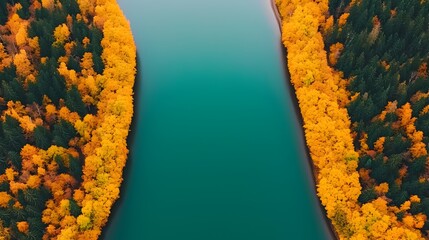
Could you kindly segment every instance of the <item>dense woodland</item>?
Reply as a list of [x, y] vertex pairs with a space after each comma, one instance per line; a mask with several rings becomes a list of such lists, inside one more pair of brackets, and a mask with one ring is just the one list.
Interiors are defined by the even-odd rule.
[[118, 198], [122, 172], [127, 154], [126, 139], [132, 115], [132, 89], [135, 73], [135, 47], [128, 23], [114, 0], [95, 1], [59, 0], [0, 0], [0, 183], [0, 239], [97, 239], [109, 215], [112, 204]]
[[347, 1], [330, 1], [329, 11], [333, 25], [326, 30], [325, 39], [326, 46], [340, 46], [341, 50], [337, 52], [333, 51], [337, 56], [331, 58], [330, 64], [343, 73], [345, 78], [350, 80], [347, 88], [353, 99], [347, 107], [351, 120], [355, 146], [359, 153], [359, 165], [360, 181], [363, 189], [358, 201], [363, 204], [379, 198], [387, 200], [389, 208], [404, 225], [419, 229], [427, 238], [429, 207], [429, 169], [427, 148], [429, 141], [429, 84], [427, 64], [429, 59], [429, 2], [414, 0], [388, 1], [362, 0], [357, 4], [348, 5]]
[[378, 0], [319, 0], [276, 0], [277, 5], [282, 15], [283, 41], [288, 50], [288, 67], [296, 92], [304, 122], [305, 135], [317, 176], [317, 192], [336, 233], [340, 239], [415, 239], [428, 238], [429, 222], [427, 218], [429, 211], [429, 169], [427, 148], [429, 139], [429, 83], [427, 66], [429, 49], [429, 2], [417, 0], [384, 1]]

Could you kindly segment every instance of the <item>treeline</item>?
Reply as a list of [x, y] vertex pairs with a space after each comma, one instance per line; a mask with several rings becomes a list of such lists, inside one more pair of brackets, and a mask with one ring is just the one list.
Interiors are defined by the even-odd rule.
[[[369, 63], [366, 53], [378, 54], [372, 47], [378, 46], [390, 51], [391, 46], [384, 47], [376, 42], [383, 29], [381, 17], [368, 14], [380, 5], [383, 10], [387, 7], [390, 14], [400, 14], [398, 1], [393, 5], [386, 4], [389, 1], [348, 1], [276, 0], [282, 16], [282, 39], [288, 51], [288, 67], [296, 92], [304, 122], [305, 136], [315, 168], [317, 176], [317, 192], [336, 233], [340, 239], [421, 239], [421, 231], [426, 221], [424, 198], [419, 197], [418, 191], [424, 191], [424, 175], [421, 171], [426, 165], [426, 145], [423, 132], [416, 127], [418, 121], [412, 113], [412, 105], [403, 103], [399, 106], [395, 99], [386, 100], [380, 111], [380, 119], [392, 121], [393, 128], [373, 118], [378, 114], [368, 117], [372, 112], [358, 101], [365, 101], [372, 97], [374, 104], [380, 104], [384, 96], [378, 92], [373, 94], [373, 85], [379, 85], [379, 91], [391, 91], [401, 96], [407, 85], [400, 83], [400, 77], [407, 72], [405, 63], [417, 65], [417, 69], [410, 72], [410, 76], [416, 76], [406, 81], [416, 81], [426, 71], [424, 62], [414, 63], [398, 52], [399, 47], [388, 54], [390, 58], [382, 59], [375, 65], [369, 68], [368, 75], [362, 76], [363, 69], [356, 68], [356, 59], [363, 66]], [[381, 79], [375, 74], [380, 70], [396, 69], [400, 72], [397, 76], [398, 88], [386, 87], [387, 79], [395, 81], [391, 78]], [[400, 188], [408, 179], [413, 182], [414, 192], [406, 196]], [[348, 25], [353, 17], [361, 22], [365, 19], [365, 26], [370, 26], [366, 32], [352, 25]], [[410, 96], [416, 102], [423, 98], [425, 91], [414, 97]], [[388, 156], [381, 155], [384, 149], [388, 149], [390, 156], [395, 155], [391, 160]], [[357, 57], [351, 61], [346, 52], [353, 52]], [[359, 41], [366, 41], [371, 47], [366, 50]], [[402, 63], [393, 63], [395, 58], [401, 58]], [[424, 106], [419, 109], [422, 113], [429, 110]], [[402, 31], [405, 29], [393, 27], [392, 31]], [[400, 203], [397, 199], [394, 195], [403, 197]], [[345, 71], [338, 66], [347, 67], [349, 72]], [[380, 177], [376, 181], [373, 176]], [[417, 181], [423, 185], [416, 185]]]
[[95, 1], [59, 0], [8, 0], [0, 2], [0, 217], [0, 235], [6, 239], [97, 239], [101, 232], [101, 227], [106, 223], [112, 203], [118, 198], [122, 172], [127, 154], [126, 139], [132, 115], [132, 90], [135, 73], [135, 48], [129, 25], [115, 1], [104, 1], [97, 6]]
[[347, 107], [352, 123], [355, 147], [360, 153], [358, 169], [363, 190], [358, 200], [362, 204], [382, 199], [387, 201], [389, 213], [394, 214], [398, 222], [410, 228], [418, 229], [428, 238], [429, 222], [427, 218], [429, 211], [429, 166], [428, 162], [429, 124], [429, 84], [427, 64], [429, 59], [429, 5], [428, 1], [410, 0], [362, 0], [350, 5], [345, 1], [330, 1], [329, 11], [332, 25], [327, 28], [324, 38], [326, 46], [340, 45], [344, 47], [337, 53], [337, 60], [330, 63], [350, 81], [347, 87], [353, 98]]

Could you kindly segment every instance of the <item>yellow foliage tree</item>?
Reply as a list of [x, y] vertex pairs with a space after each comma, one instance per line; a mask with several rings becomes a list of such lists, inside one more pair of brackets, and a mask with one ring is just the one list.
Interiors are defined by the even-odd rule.
[[0, 192], [0, 206], [4, 208], [6, 208], [9, 202], [12, 198], [7, 192]]
[[27, 31], [27, 26], [25, 25], [21, 25], [15, 37], [17, 45], [21, 47], [22, 46], [26, 44], [27, 44], [28, 40]]
[[16, 65], [18, 75], [19, 75], [25, 78], [26, 77], [30, 75], [34, 70], [33, 66], [31, 64], [27, 55], [27, 53], [25, 50], [21, 49], [19, 53], [15, 55], [14, 60], [13, 60], [15, 67]]
[[55, 0], [41, 0], [42, 5], [45, 9], [46, 8], [50, 10], [53, 10], [54, 6], [55, 6], [54, 1]]
[[54, 31], [54, 36], [57, 44], [58, 43], [63, 43], [67, 40], [69, 39], [70, 33], [69, 29], [66, 24], [62, 24], [58, 26], [57, 26]]

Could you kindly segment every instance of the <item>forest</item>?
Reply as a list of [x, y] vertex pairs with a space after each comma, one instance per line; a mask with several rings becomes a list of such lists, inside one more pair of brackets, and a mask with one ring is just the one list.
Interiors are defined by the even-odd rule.
[[317, 177], [317, 191], [322, 204], [337, 236], [341, 239], [417, 239], [428, 238], [429, 222], [427, 218], [429, 211], [429, 170], [428, 157], [429, 83], [427, 66], [429, 49], [429, 2], [416, 0], [329, 0], [314, 1], [308, 0], [276, 0], [277, 5], [282, 16], [282, 41], [287, 49], [288, 67], [297, 96], [304, 123], [305, 135]]
[[[344, 74], [344, 78], [351, 79], [347, 87], [353, 99], [347, 107], [351, 119], [355, 147], [360, 155], [358, 168], [362, 188], [362, 192], [358, 200], [362, 205], [380, 198], [388, 201], [389, 210], [396, 215], [398, 221], [409, 227], [419, 229], [427, 238], [429, 208], [428, 155], [427, 151], [429, 131], [428, 125], [429, 115], [429, 84], [427, 64], [429, 59], [429, 4], [425, 1], [365, 1], [349, 6], [343, 1], [330, 1], [329, 12], [333, 19], [333, 24], [324, 36], [326, 46], [341, 45], [343, 49], [339, 52], [337, 60], [329, 63], [336, 69]], [[338, 18], [346, 19], [345, 23], [339, 23]]]
[[[338, 239], [416, 239], [429, 238], [429, 165], [428, 161], [429, 131], [429, 28], [429, 2], [422, 0], [276, 0], [282, 19], [282, 41], [286, 48], [291, 82], [295, 90], [304, 124], [305, 136], [315, 170], [318, 195]], [[133, 88], [136, 71], [136, 50], [130, 27], [115, 0], [0, 0], [0, 236], [5, 239], [97, 239], [109, 216], [112, 205], [118, 199], [123, 169], [128, 155], [127, 138], [133, 113]]]
[[122, 170], [125, 164], [128, 152], [126, 140], [133, 113], [133, 87], [136, 70], [136, 50], [129, 25], [115, 0], [6, 0], [0, 2], [0, 180], [0, 239], [97, 239], [110, 213], [111, 206], [119, 196], [119, 187], [122, 181]]

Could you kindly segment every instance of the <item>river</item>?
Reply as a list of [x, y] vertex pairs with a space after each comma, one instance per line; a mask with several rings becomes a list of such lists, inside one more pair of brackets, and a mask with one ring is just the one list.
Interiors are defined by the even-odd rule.
[[130, 155], [125, 173], [126, 179], [121, 189], [121, 198], [117, 203], [102, 238], [109, 240], [281, 240], [289, 239], [310, 240], [329, 239], [329, 235], [315, 194], [303, 141], [301, 128], [294, 107], [285, 70], [279, 30], [269, 0], [118, 0], [131, 24], [139, 55], [139, 71], [136, 88], [136, 111], [130, 143]]

